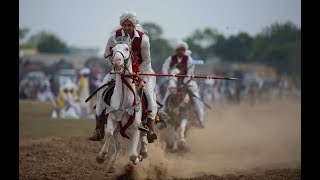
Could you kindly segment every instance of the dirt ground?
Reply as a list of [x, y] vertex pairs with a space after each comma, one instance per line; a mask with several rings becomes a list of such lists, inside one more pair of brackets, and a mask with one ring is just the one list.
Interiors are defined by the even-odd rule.
[[166, 148], [166, 141], [170, 133], [170, 128], [159, 131], [160, 139], [155, 143], [149, 145], [149, 157], [136, 166], [130, 163], [128, 157], [128, 140], [122, 138], [123, 150], [117, 166], [116, 174], [106, 176], [108, 161], [113, 152], [113, 143], [109, 148], [109, 154], [104, 164], [98, 164], [95, 160], [96, 155], [102, 148], [102, 142], [92, 142], [85, 139], [93, 132], [95, 120], [51, 119], [50, 115], [52, 110], [50, 103], [42, 103], [31, 101], [19, 101], [19, 173], [20, 179], [81, 179], [85, 180], [92, 179], [193, 179], [202, 180], [261, 179], [301, 179], [301, 105], [299, 100], [279, 100], [262, 103], [252, 106], [247, 103], [243, 103], [239, 105], [214, 105], [212, 110], [206, 110], [206, 127], [202, 129], [195, 127], [188, 131], [187, 138], [187, 151], [180, 153], [171, 153]]

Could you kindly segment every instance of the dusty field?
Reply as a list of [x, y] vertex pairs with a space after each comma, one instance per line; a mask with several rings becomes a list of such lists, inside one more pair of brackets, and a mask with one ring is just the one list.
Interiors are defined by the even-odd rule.
[[[106, 176], [107, 162], [100, 164], [96, 163], [95, 157], [102, 147], [102, 142], [88, 142], [85, 138], [91, 134], [95, 125], [94, 120], [55, 120], [50, 118], [51, 108], [50, 103], [41, 103], [26, 101], [20, 101], [19, 120], [19, 173], [20, 179], [137, 179], [211, 179], [215, 180], [248, 179], [301, 179], [301, 105], [298, 101], [288, 100], [275, 102], [262, 103], [251, 106], [246, 103], [235, 105], [214, 106], [213, 110], [206, 112], [206, 129], [192, 128], [189, 132], [187, 138], [188, 151], [180, 154], [167, 153], [165, 140], [168, 136], [169, 129], [157, 132], [161, 134], [160, 140], [155, 143], [149, 145], [149, 157], [140, 164], [135, 167], [128, 162], [127, 154], [128, 140], [122, 139], [123, 149], [122, 156], [119, 161], [117, 174], [110, 176]], [[113, 149], [112, 144], [109, 149], [112, 155]]]

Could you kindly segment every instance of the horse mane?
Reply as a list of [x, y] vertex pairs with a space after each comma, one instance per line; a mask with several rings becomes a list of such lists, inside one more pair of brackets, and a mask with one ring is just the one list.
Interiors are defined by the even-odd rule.
[[130, 39], [126, 36], [122, 37], [123, 36], [119, 36], [114, 38], [116, 44], [120, 44], [127, 43], [128, 45], [128, 40]]

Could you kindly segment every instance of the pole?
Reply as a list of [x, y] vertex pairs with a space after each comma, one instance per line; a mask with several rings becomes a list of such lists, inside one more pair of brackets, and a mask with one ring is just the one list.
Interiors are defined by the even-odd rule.
[[[233, 78], [217, 76], [211, 76], [195, 75], [183, 75], [167, 74], [152, 74], [143, 73], [139, 74], [125, 74], [125, 76], [154, 76], [165, 77], [169, 77], [186, 78], [198, 78], [209, 79], [213, 79], [230, 80], [240, 80], [237, 78]], [[113, 72], [111, 72], [111, 74], [116, 74]]]

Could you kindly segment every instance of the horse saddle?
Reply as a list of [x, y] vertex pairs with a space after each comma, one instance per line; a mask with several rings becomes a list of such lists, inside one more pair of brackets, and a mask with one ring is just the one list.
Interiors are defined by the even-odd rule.
[[142, 89], [139, 90], [139, 96], [141, 97], [141, 101], [137, 103], [137, 104], [133, 106], [128, 108], [115, 110], [110, 105], [111, 97], [113, 93], [115, 85], [115, 83], [113, 80], [106, 89], [102, 92], [103, 101], [99, 101], [101, 102], [102, 111], [104, 115], [105, 124], [107, 123], [107, 119], [109, 114], [112, 113], [116, 116], [117, 121], [121, 121], [122, 117], [125, 113], [128, 113], [129, 115], [133, 115], [135, 110], [137, 113], [140, 109], [140, 102], [142, 106], [142, 121], [146, 118], [148, 113], [149, 113], [148, 108], [148, 104], [147, 99], [145, 94], [144, 94]]

